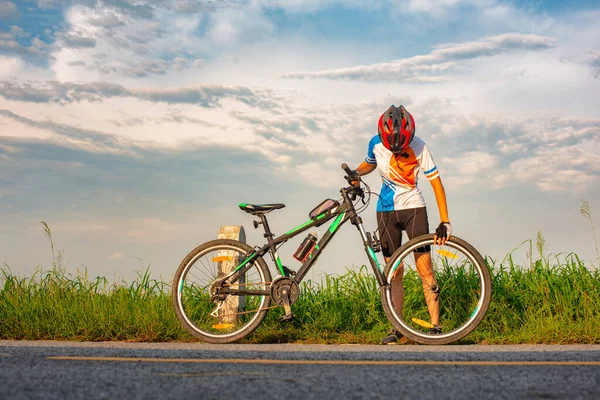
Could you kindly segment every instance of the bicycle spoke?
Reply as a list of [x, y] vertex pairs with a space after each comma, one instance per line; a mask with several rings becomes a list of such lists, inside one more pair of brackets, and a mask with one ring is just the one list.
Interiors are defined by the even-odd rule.
[[[393, 321], [397, 322], [397, 329], [411, 339], [424, 343], [449, 343], [465, 336], [475, 328], [483, 316], [489, 303], [491, 290], [489, 272], [485, 263], [477, 251], [465, 242], [456, 237], [442, 246], [433, 244], [432, 235], [425, 235], [419, 239], [413, 239], [393, 255], [386, 270], [386, 275], [391, 287], [382, 300], [388, 305], [386, 311]], [[431, 252], [422, 254], [413, 251], [424, 245], [431, 245]], [[403, 270], [402, 278], [394, 274], [394, 270]]]
[[[265, 294], [257, 294], [256, 291], [265, 291], [272, 279], [262, 259], [255, 260], [235, 282], [221, 282], [222, 278], [249, 253], [248, 246], [239, 242], [227, 240], [217, 240], [200, 247], [188, 255], [176, 273], [173, 295], [177, 315], [190, 333], [208, 341], [223, 343], [234, 341], [250, 333], [262, 320], [270, 302], [270, 297]], [[229, 293], [228, 289], [235, 290], [235, 293]]]

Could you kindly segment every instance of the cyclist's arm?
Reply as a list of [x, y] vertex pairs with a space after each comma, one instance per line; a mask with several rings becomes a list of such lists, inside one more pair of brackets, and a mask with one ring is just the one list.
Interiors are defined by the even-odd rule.
[[449, 220], [447, 204], [445, 190], [442, 183], [441, 178], [438, 176], [430, 181], [434, 192], [439, 212], [440, 216], [440, 222], [450, 222]]
[[360, 176], [363, 176], [368, 174], [375, 170], [377, 166], [376, 164], [372, 164], [368, 163], [364, 160], [356, 169]]

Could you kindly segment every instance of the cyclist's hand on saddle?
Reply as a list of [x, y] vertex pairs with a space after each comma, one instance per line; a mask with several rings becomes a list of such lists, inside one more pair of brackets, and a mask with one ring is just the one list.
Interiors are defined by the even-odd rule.
[[434, 244], [438, 245], [442, 245], [446, 243], [446, 242], [449, 238], [452, 232], [452, 228], [450, 223], [448, 222], [441, 222], [439, 226], [436, 229], [434, 236]]

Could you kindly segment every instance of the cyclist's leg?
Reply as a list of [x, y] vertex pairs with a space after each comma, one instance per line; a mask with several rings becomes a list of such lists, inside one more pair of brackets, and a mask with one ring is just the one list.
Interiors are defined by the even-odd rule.
[[415, 261], [417, 270], [421, 278], [423, 290], [431, 320], [432, 325], [439, 325], [439, 309], [438, 286], [433, 271], [430, 252], [422, 252], [420, 253], [415, 251]]
[[[378, 211], [377, 216], [378, 230], [383, 254], [386, 264], [393, 253], [397, 249], [401, 246], [402, 238], [402, 230], [399, 224], [396, 211]], [[402, 308], [404, 297], [404, 288], [402, 282], [404, 267], [402, 263], [398, 268], [392, 280], [392, 301], [395, 309], [400, 312]]]
[[400, 314], [402, 309], [404, 298], [404, 287], [402, 281], [403, 276], [404, 272], [404, 266], [401, 262], [396, 271], [392, 280], [392, 287], [391, 292], [393, 305], [395, 310]]
[[[430, 249], [429, 245], [421, 248], [416, 249], [414, 253], [416, 266], [417, 271], [421, 278], [424, 294], [432, 324], [439, 325], [439, 302], [437, 288], [437, 284], [433, 270], [431, 259]], [[429, 230], [428, 225], [428, 221], [426, 207], [412, 209], [406, 223], [406, 229], [409, 239], [422, 235], [427, 234]]]
[[[382, 251], [386, 264], [393, 253], [401, 245], [402, 231], [397, 222], [396, 216], [394, 211], [377, 212], [377, 218], [379, 235], [382, 247]], [[402, 309], [404, 297], [404, 288], [402, 282], [404, 267], [402, 263], [398, 268], [392, 280], [392, 305], [400, 314]], [[388, 334], [381, 339], [381, 344], [395, 344], [402, 335], [393, 328]]]
[[386, 260], [394, 253], [394, 251], [400, 247], [402, 242], [402, 226], [399, 224], [397, 216], [397, 211], [377, 211], [377, 219], [378, 229], [383, 255]]

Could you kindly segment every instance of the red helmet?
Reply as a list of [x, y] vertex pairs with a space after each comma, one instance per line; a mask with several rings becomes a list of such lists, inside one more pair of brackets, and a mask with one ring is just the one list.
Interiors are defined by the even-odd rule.
[[391, 105], [381, 116], [378, 123], [378, 131], [380, 140], [385, 147], [392, 152], [397, 153], [407, 148], [413, 139], [415, 134], [415, 125], [414, 120], [410, 113], [401, 105], [398, 107]]

